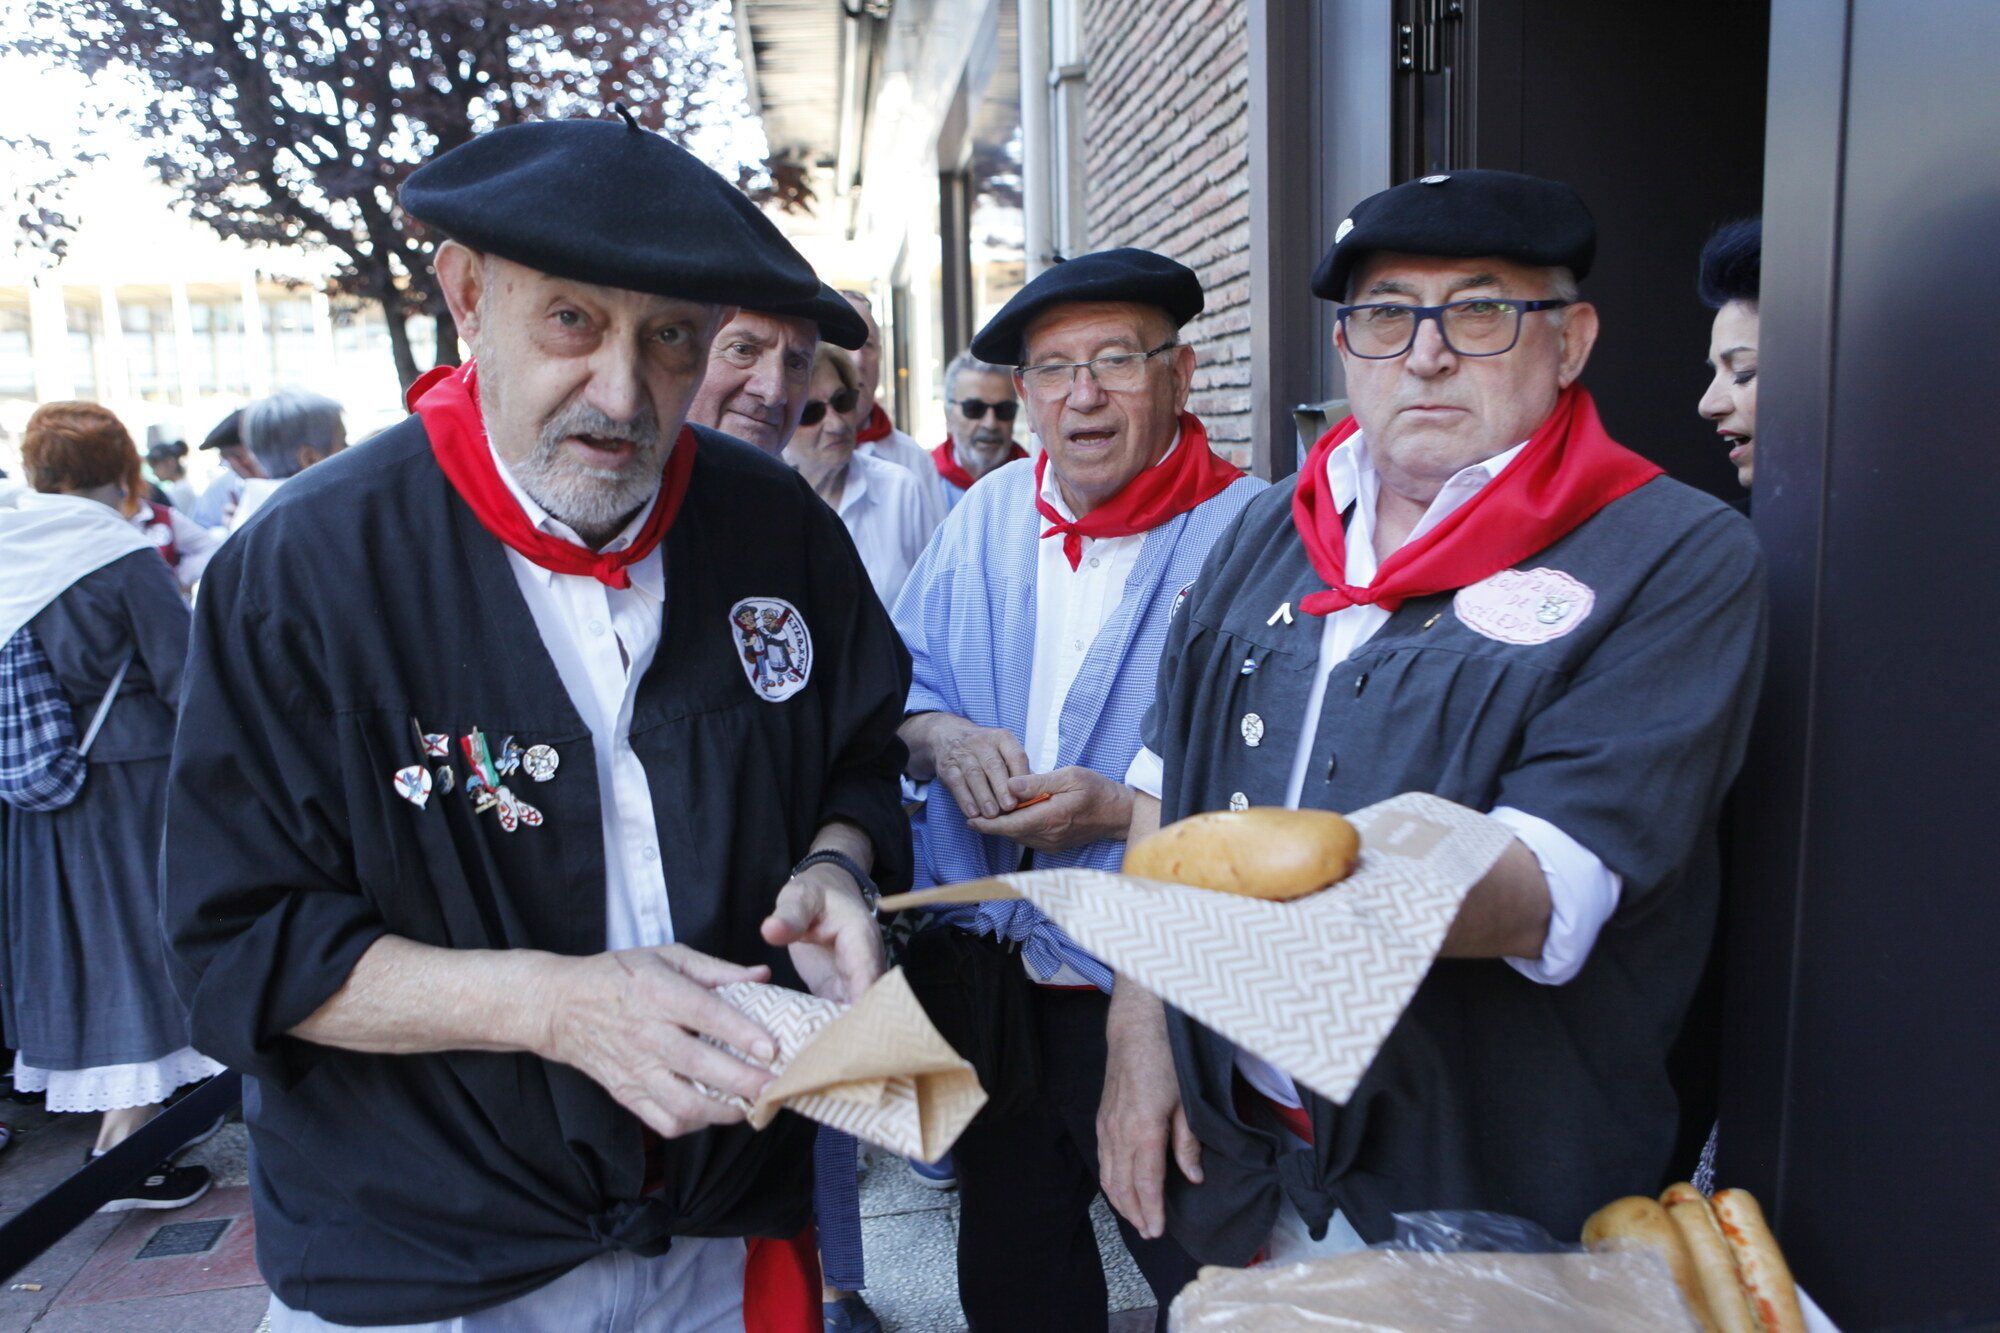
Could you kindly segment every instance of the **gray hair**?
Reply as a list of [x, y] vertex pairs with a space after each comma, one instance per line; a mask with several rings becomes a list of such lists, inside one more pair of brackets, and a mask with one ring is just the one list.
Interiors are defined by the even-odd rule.
[[986, 362], [975, 357], [969, 352], [962, 352], [948, 363], [943, 376], [943, 387], [945, 399], [950, 402], [956, 398], [956, 386], [959, 376], [966, 372], [994, 374], [1012, 380], [1013, 368]]
[[300, 450], [309, 447], [324, 455], [334, 453], [345, 441], [341, 404], [327, 397], [300, 388], [283, 388], [243, 408], [240, 427], [242, 442], [256, 458], [267, 477], [278, 481], [301, 472]]

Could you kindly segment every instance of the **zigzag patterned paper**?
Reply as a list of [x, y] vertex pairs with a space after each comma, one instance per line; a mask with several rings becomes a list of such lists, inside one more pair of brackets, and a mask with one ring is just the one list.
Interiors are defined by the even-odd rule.
[[942, 1158], [987, 1099], [970, 1065], [956, 1054], [927, 1018], [898, 967], [881, 978], [851, 1007], [776, 986], [740, 982], [719, 988], [717, 994], [764, 1026], [778, 1042], [779, 1055], [768, 1067], [777, 1075], [753, 1105], [700, 1084], [702, 1092], [748, 1111], [751, 1125], [761, 1129], [785, 1108], [901, 1155], [929, 1162]]
[[1422, 982], [1466, 893], [1492, 867], [1513, 837], [1506, 828], [1462, 806], [1425, 794], [1405, 794], [1348, 816], [1362, 836], [1357, 871], [1328, 891], [1290, 902], [1274, 902], [1098, 871], [1067, 869], [1028, 872], [887, 900], [884, 907], [1012, 896], [1028, 899], [1091, 952], [1192, 1017], [1337, 1103], [1345, 1103]]

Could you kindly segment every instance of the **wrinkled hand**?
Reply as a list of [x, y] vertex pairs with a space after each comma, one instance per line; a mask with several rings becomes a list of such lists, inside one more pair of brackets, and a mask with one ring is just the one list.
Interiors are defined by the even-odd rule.
[[535, 1053], [582, 1070], [657, 1133], [670, 1139], [708, 1127], [743, 1121], [745, 1112], [694, 1089], [692, 1080], [754, 1102], [771, 1075], [701, 1039], [713, 1038], [762, 1061], [776, 1058], [776, 1043], [768, 1031], [712, 992], [714, 987], [739, 981], [768, 982], [768, 968], [738, 966], [676, 944], [559, 960], [548, 1027]]
[[[1058, 852], [1107, 838], [1125, 838], [1132, 818], [1133, 788], [1087, 768], [1072, 766], [1050, 772], [1009, 778], [1007, 787], [1017, 806], [1012, 813], [993, 818], [968, 818], [968, 823], [976, 832], [1003, 837], [1037, 851]], [[1044, 795], [1049, 798], [1031, 806], [1023, 803]]]
[[1143, 1236], [1156, 1239], [1165, 1233], [1164, 1193], [1169, 1145], [1182, 1174], [1192, 1183], [1201, 1183], [1200, 1148], [1184, 1114], [1161, 1001], [1122, 976], [1117, 979], [1107, 1026], [1107, 1070], [1097, 1121], [1100, 1182], [1108, 1201]]
[[773, 946], [789, 946], [791, 961], [811, 991], [822, 998], [852, 1004], [885, 972], [887, 964], [885, 947], [874, 916], [863, 899], [858, 885], [836, 865], [824, 863], [812, 866], [782, 888], [772, 913], [762, 924], [762, 937]]
[[1014, 736], [1003, 728], [986, 728], [958, 718], [958, 724], [933, 741], [935, 774], [946, 786], [967, 818], [993, 818], [1015, 809], [1018, 802], [1009, 789], [1009, 778], [1027, 775], [1032, 768], [1024, 751]]

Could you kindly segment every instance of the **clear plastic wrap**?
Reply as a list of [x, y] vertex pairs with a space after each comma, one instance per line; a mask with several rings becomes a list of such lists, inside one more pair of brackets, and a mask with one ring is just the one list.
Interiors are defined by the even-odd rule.
[[1586, 1252], [1578, 1245], [1557, 1243], [1541, 1228], [1522, 1219], [1491, 1213], [1441, 1212], [1398, 1215], [1396, 1239], [1381, 1246], [1311, 1262], [1240, 1269], [1208, 1268], [1174, 1301], [1168, 1327], [1176, 1333], [1277, 1333], [1303, 1329], [1347, 1330], [1353, 1333], [1430, 1333], [1445, 1330], [1557, 1333], [1699, 1333], [1663, 1260], [1648, 1251]]

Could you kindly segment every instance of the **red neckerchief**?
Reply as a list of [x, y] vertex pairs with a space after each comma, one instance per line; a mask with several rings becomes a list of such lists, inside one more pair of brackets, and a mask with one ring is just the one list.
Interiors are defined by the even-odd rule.
[[878, 402], [872, 409], [870, 417], [857, 433], [855, 438], [857, 445], [875, 442], [886, 438], [892, 434], [894, 428], [886, 413]]
[[1127, 536], [1147, 531], [1202, 504], [1242, 477], [1243, 473], [1211, 451], [1204, 425], [1192, 413], [1181, 412], [1179, 444], [1170, 458], [1140, 472], [1109, 500], [1075, 521], [1065, 520], [1041, 494], [1049, 457], [1045, 450], [1035, 462], [1036, 508], [1052, 525], [1041, 534], [1043, 539], [1061, 532], [1064, 537], [1063, 551], [1074, 571], [1080, 564], [1083, 538], [1100, 539]]
[[532, 524], [501, 477], [487, 439], [478, 400], [476, 365], [470, 360], [462, 366], [438, 366], [418, 379], [406, 394], [407, 404], [422, 420], [442, 472], [488, 533], [538, 566], [562, 574], [588, 575], [614, 589], [632, 586], [627, 567], [645, 558], [657, 547], [674, 522], [689, 485], [698, 443], [691, 428], [684, 426], [666, 462], [657, 501], [635, 538], [621, 550], [600, 552], [544, 532]]
[[169, 510], [148, 499], [142, 499], [138, 502], [145, 534], [154, 544], [170, 567], [178, 568], [180, 557]]
[[1301, 608], [1310, 615], [1325, 615], [1358, 604], [1374, 604], [1393, 612], [1406, 599], [1467, 587], [1545, 549], [1607, 505], [1663, 473], [1660, 468], [1611, 439], [1603, 427], [1590, 394], [1577, 384], [1563, 391], [1550, 415], [1501, 474], [1434, 528], [1387, 557], [1370, 586], [1355, 587], [1344, 582], [1346, 536], [1326, 468], [1330, 454], [1359, 429], [1351, 415], [1321, 437], [1307, 457], [1293, 500], [1293, 520], [1313, 567], [1329, 588], [1303, 598]]
[[[956, 459], [953, 440], [948, 436], [944, 442], [930, 451], [937, 471], [950, 484], [962, 490], [968, 490], [977, 479], [971, 476]], [[1011, 445], [1009, 455], [1003, 462], [1011, 462], [1027, 457], [1027, 451], [1016, 442]]]

